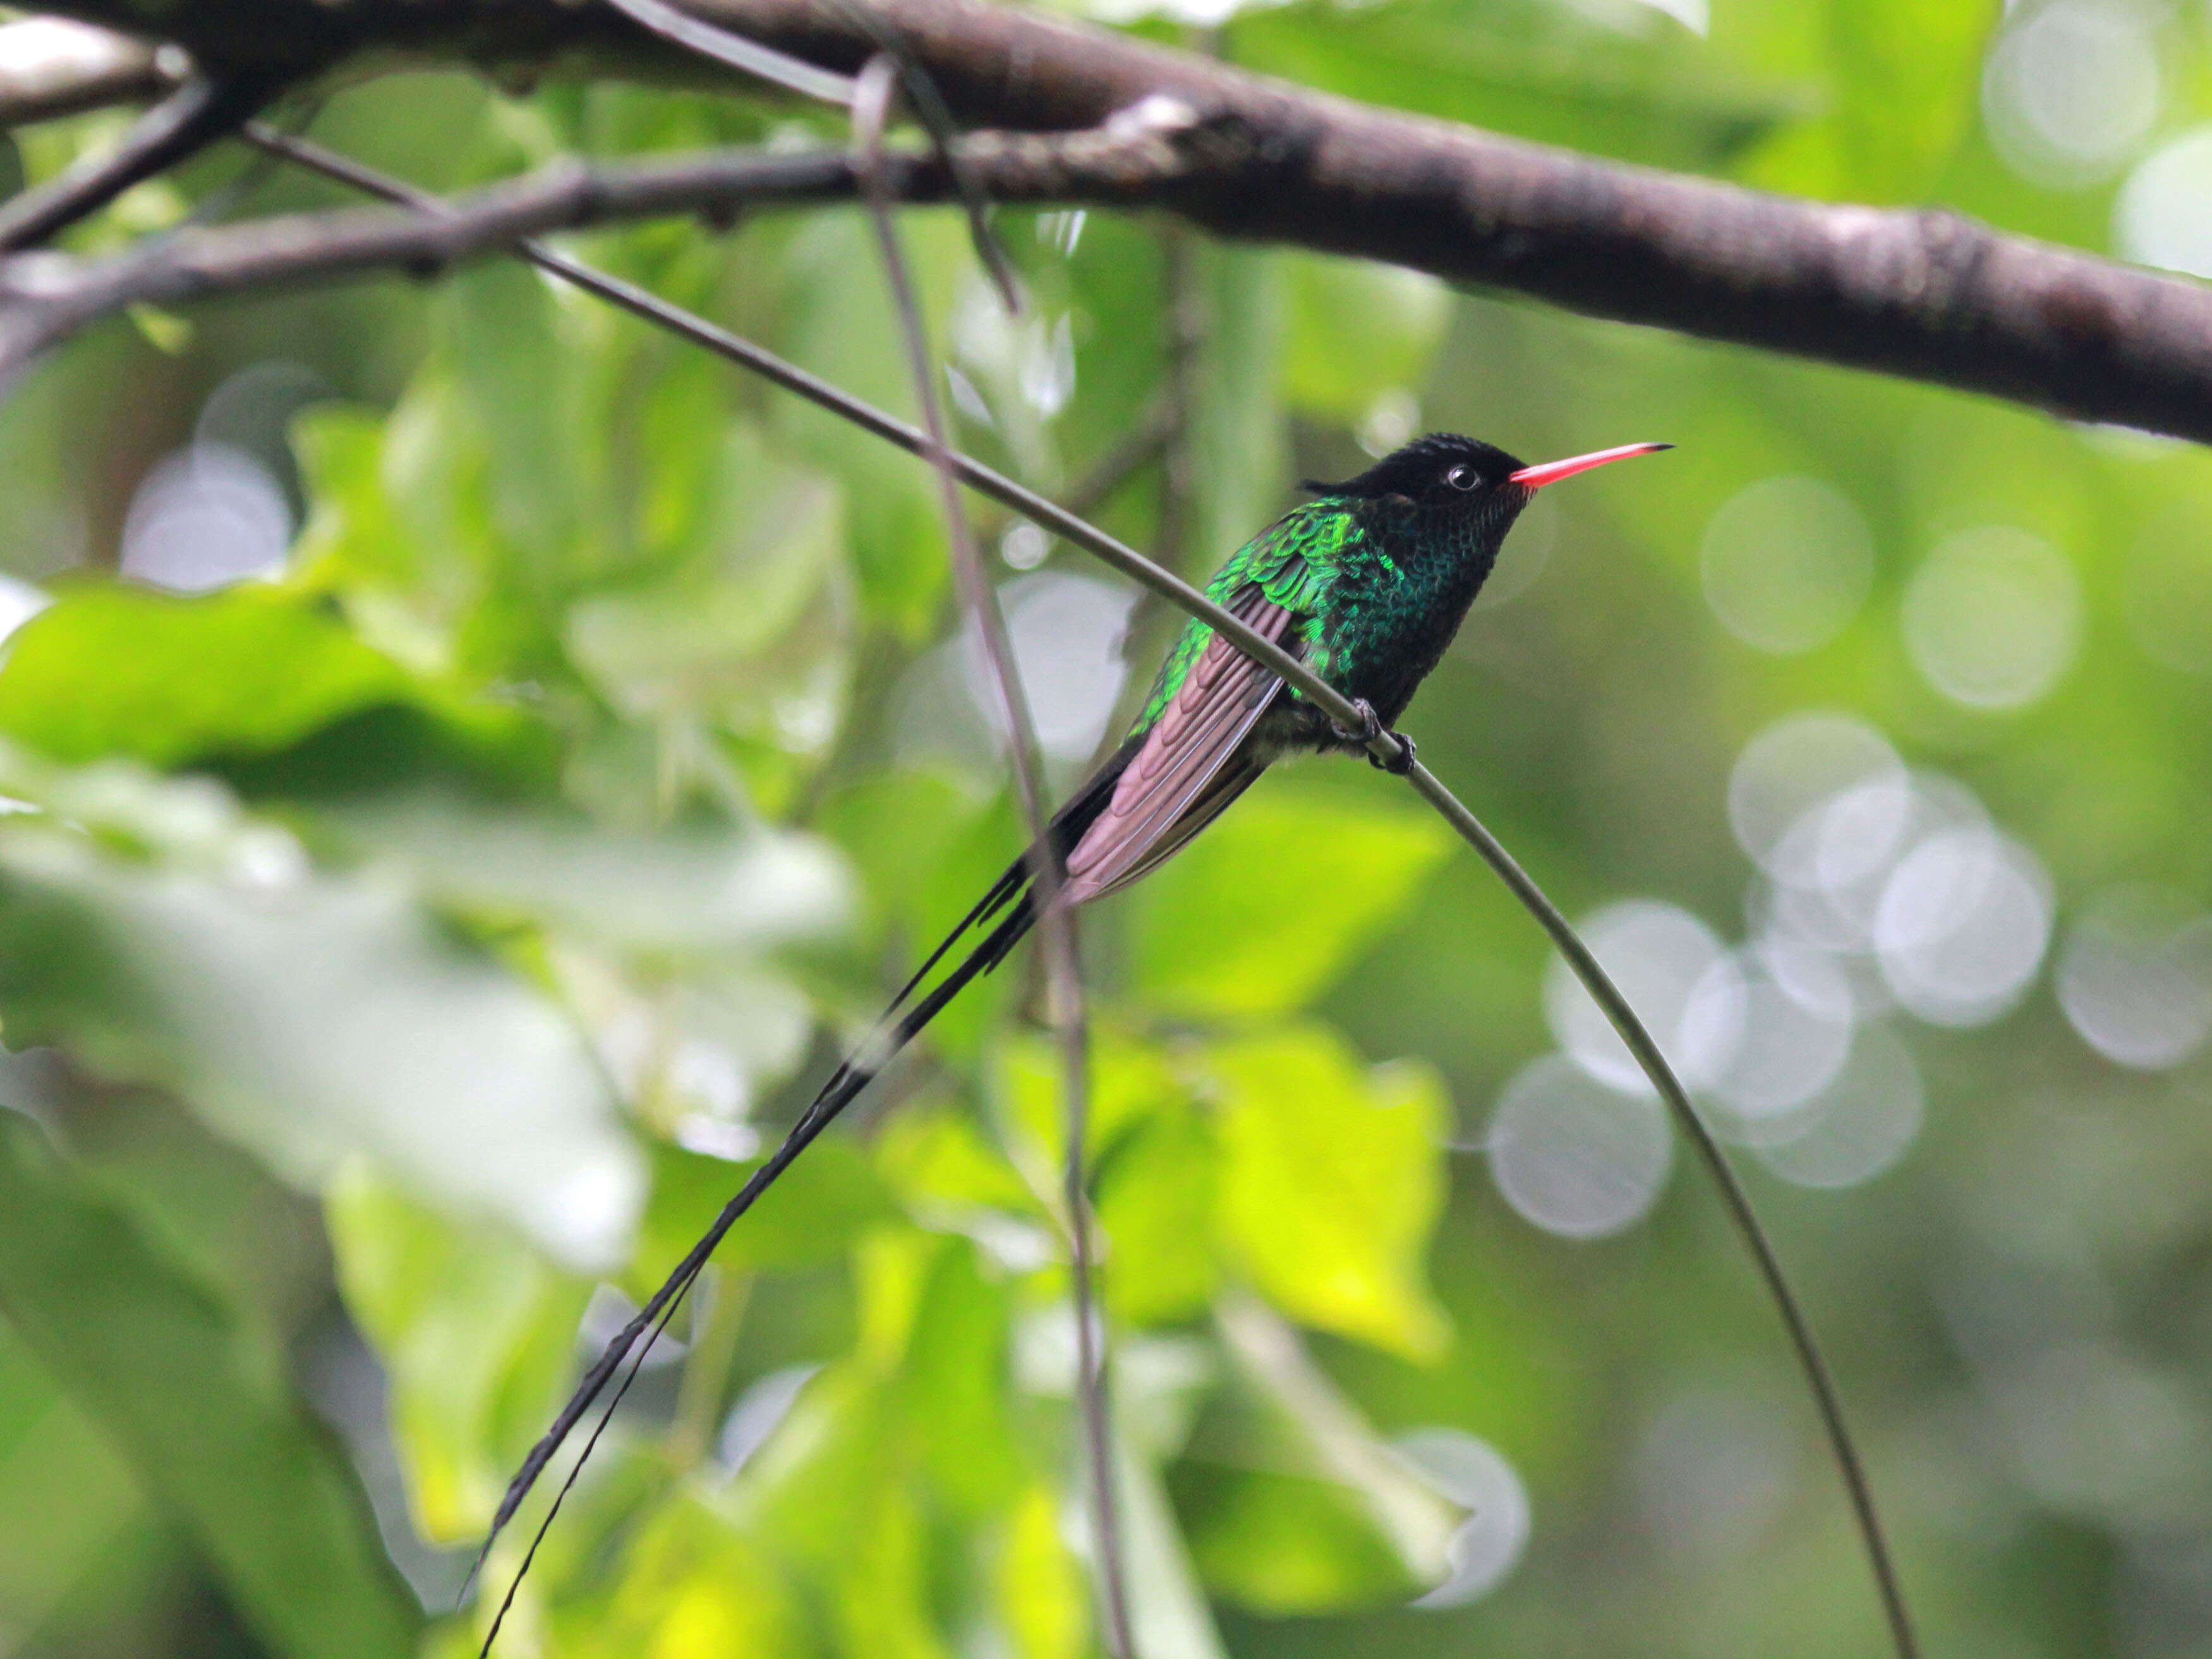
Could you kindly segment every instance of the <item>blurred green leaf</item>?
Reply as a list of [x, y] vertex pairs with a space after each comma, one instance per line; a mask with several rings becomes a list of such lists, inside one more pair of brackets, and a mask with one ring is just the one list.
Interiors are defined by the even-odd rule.
[[435, 929], [406, 892], [386, 878], [317, 877], [289, 835], [241, 817], [226, 793], [206, 781], [159, 782], [118, 768], [47, 776], [19, 769], [14, 792], [39, 799], [72, 829], [36, 812], [0, 821], [0, 1008], [15, 1042], [60, 1043], [104, 1079], [159, 1085], [292, 1182], [315, 1190], [349, 1151], [368, 1151], [421, 1190], [510, 1220], [580, 1266], [605, 1264], [619, 1253], [644, 1185], [635, 1154], [616, 1125], [605, 1085], [574, 1031], [544, 997]]
[[760, 827], [749, 830], [702, 823], [644, 833], [604, 828], [574, 812], [495, 810], [444, 793], [420, 793], [380, 796], [333, 810], [327, 817], [373, 852], [401, 863], [421, 891], [438, 903], [498, 919], [528, 918], [613, 945], [644, 950], [749, 955], [835, 934], [850, 901], [847, 875], [832, 851], [817, 839]]
[[1003, 1275], [986, 1273], [976, 1247], [962, 1239], [939, 1249], [916, 1309], [902, 1389], [928, 1478], [951, 1512], [972, 1522], [999, 1515], [1015, 1501], [1029, 1474], [1013, 1407], [1010, 1336], [1012, 1296]]
[[294, 743], [329, 721], [379, 702], [412, 700], [416, 690], [397, 665], [358, 642], [339, 622], [276, 590], [249, 584], [215, 595], [182, 599], [122, 586], [96, 585], [76, 588], [25, 626], [9, 642], [0, 677], [0, 730], [63, 762], [127, 756], [161, 767], [211, 754], [262, 753]]
[[1211, 1127], [1192, 1106], [1164, 1109], [1141, 1125], [1106, 1159], [1097, 1180], [1097, 1217], [1106, 1243], [1101, 1275], [1105, 1306], [1115, 1320], [1137, 1327], [1178, 1322], [1202, 1310], [1215, 1291], [1220, 1272], [1212, 1224], [1218, 1200], [1219, 1152]]
[[100, 1569], [123, 1556], [127, 1583], [132, 1535], [173, 1531], [159, 1519], [114, 1442], [32, 1356], [22, 1337], [0, 1316], [0, 1453], [7, 1477], [0, 1482], [0, 1530], [9, 1544], [0, 1554], [0, 1613], [15, 1630], [33, 1632], [33, 1641], [60, 1638], [69, 1603], [88, 1580], [98, 1591], [113, 1583], [117, 1574]]
[[708, 518], [693, 532], [701, 556], [649, 583], [606, 589], [580, 601], [569, 612], [567, 638], [574, 661], [619, 708], [641, 719], [702, 718], [794, 752], [816, 753], [827, 745], [841, 721], [854, 608], [846, 559], [842, 508], [836, 487], [819, 473], [772, 463], [750, 429], [739, 428], [717, 448]]
[[[846, 1138], [833, 1134], [816, 1143], [763, 1195], [717, 1250], [715, 1260], [726, 1267], [801, 1266], [837, 1260], [868, 1230], [895, 1215], [885, 1190], [863, 1152]], [[650, 1295], [705, 1231], [720, 1210], [758, 1165], [699, 1155], [660, 1142], [652, 1147], [653, 1184], [627, 1278], [634, 1291]]]
[[309, 492], [310, 511], [294, 554], [304, 585], [337, 597], [355, 631], [367, 642], [420, 672], [448, 671], [458, 659], [457, 633], [480, 595], [480, 556], [471, 556], [485, 530], [459, 498], [476, 457], [457, 432], [456, 393], [445, 378], [426, 371], [388, 416], [342, 403], [313, 406], [294, 419], [292, 435]]
[[886, 1123], [878, 1143], [877, 1162], [916, 1213], [927, 1214], [934, 1210], [994, 1209], [1020, 1216], [1036, 1216], [1042, 1208], [1037, 1194], [969, 1115], [941, 1103], [928, 1103], [905, 1109]]
[[997, 1583], [999, 1616], [1018, 1659], [1080, 1659], [1085, 1651], [1090, 1595], [1080, 1568], [1060, 1536], [1054, 1495], [1049, 1486], [1032, 1484], [1011, 1509], [999, 1550]]
[[861, 1304], [861, 1334], [857, 1352], [811, 1381], [780, 1429], [742, 1475], [747, 1502], [812, 1582], [837, 1650], [853, 1654], [885, 1654], [902, 1659], [943, 1659], [949, 1650], [934, 1617], [924, 1506], [916, 1501], [923, 1454], [899, 1379], [935, 1263], [948, 1241], [921, 1233], [886, 1231], [870, 1240], [855, 1260]]
[[628, 1543], [616, 1568], [613, 1593], [584, 1615], [559, 1620], [559, 1650], [564, 1654], [612, 1659], [689, 1659], [690, 1656], [799, 1653], [807, 1650], [805, 1621], [771, 1553], [699, 1496], [687, 1492], [659, 1506]]
[[1443, 1146], [1449, 1112], [1441, 1084], [1425, 1069], [1407, 1064], [1365, 1068], [1340, 1037], [1322, 1028], [1309, 1027], [1212, 1046], [1202, 1062], [1219, 1093], [1220, 1227], [1255, 1285], [1273, 1305], [1302, 1324], [1358, 1338], [1417, 1359], [1435, 1358], [1447, 1340], [1444, 1321], [1425, 1285], [1422, 1261], [1443, 1195]]
[[1310, 3], [1246, 10], [1227, 29], [1238, 64], [1340, 95], [1655, 166], [1700, 170], [1721, 169], [1778, 124], [1804, 112], [1806, 95], [1784, 79], [1741, 70], [1669, 20], [1635, 4], [1572, 6], [1537, 0], [1391, 0], [1354, 9]]
[[1270, 1617], [1310, 1616], [1400, 1601], [1425, 1588], [1409, 1576], [1369, 1522], [1356, 1494], [1331, 1481], [1263, 1470], [1243, 1470], [1206, 1482], [1204, 1497], [1187, 1498], [1182, 1506], [1196, 1565], [1209, 1589], [1252, 1611]]
[[[1000, 1047], [1000, 1103], [1012, 1158], [1039, 1192], [1057, 1194], [1066, 1146], [1066, 1093], [1060, 1048], [1057, 1041], [1033, 1032], [1006, 1039]], [[1094, 1158], [1110, 1150], [1135, 1124], [1179, 1099], [1184, 1093], [1167, 1052], [1158, 1045], [1109, 1024], [1098, 1024], [1091, 1031], [1086, 1092], [1086, 1154]]]
[[127, 1214], [76, 1180], [33, 1121], [0, 1110], [0, 1304], [17, 1333], [123, 1450], [152, 1495], [182, 1522], [222, 1573], [246, 1617], [276, 1650], [304, 1659], [357, 1659], [410, 1653], [421, 1615], [384, 1553], [363, 1496], [331, 1437], [308, 1414], [286, 1381], [283, 1356], [272, 1332], [246, 1312], [243, 1301], [198, 1279], [144, 1236]]
[[1747, 169], [1748, 178], [1765, 186], [1828, 198], [1887, 203], [1917, 201], [1968, 131], [1977, 115], [1984, 52], [2002, 9], [1997, 0], [1972, 0], [1933, 7], [1911, 0], [1826, 0], [1808, 20], [1820, 34], [1821, 66], [1832, 86], [1820, 116], [1782, 128], [1754, 153]]
[[1441, 282], [1419, 272], [1369, 262], [1302, 255], [1284, 255], [1289, 326], [1283, 369], [1285, 401], [1297, 414], [1357, 428], [1387, 392], [1407, 393], [1423, 384], [1450, 313], [1450, 293]]
[[563, 570], [579, 525], [580, 503], [605, 455], [571, 440], [575, 411], [571, 388], [576, 353], [556, 330], [554, 298], [545, 278], [520, 261], [487, 261], [455, 272], [441, 300], [447, 332], [442, 346], [478, 431], [496, 436], [487, 446], [494, 523], [526, 561], [552, 577]]
[[[946, 549], [928, 473], [920, 463], [812, 406], [794, 404], [780, 412], [780, 422], [813, 465], [840, 481], [847, 506], [860, 592], [870, 619], [908, 638], [917, 637], [931, 618], [946, 581]], [[792, 299], [786, 345], [794, 357], [840, 386], [902, 417], [915, 418], [914, 391], [869, 229], [860, 211], [835, 210], [812, 216], [792, 234], [782, 266]], [[902, 215], [901, 223], [933, 337], [941, 350], [947, 341], [944, 321], [956, 285], [969, 267], [958, 216], [940, 212]]]
[[1291, 471], [1288, 431], [1280, 400], [1285, 301], [1281, 255], [1271, 250], [1207, 244], [1193, 250], [1197, 280], [1211, 322], [1200, 349], [1200, 365], [1190, 430], [1194, 500], [1193, 544], [1201, 562], [1217, 560], [1252, 536], [1283, 510]]
[[1148, 997], [1178, 1012], [1249, 1017], [1294, 1010], [1316, 994], [1405, 908], [1452, 843], [1449, 830], [1425, 813], [1263, 788], [1249, 795], [1147, 882], [1133, 898], [1132, 951], [1138, 985]]
[[515, 1464], [543, 1430], [569, 1378], [587, 1288], [506, 1229], [453, 1217], [416, 1200], [362, 1160], [353, 1160], [331, 1185], [325, 1211], [348, 1310], [377, 1348], [390, 1379], [392, 1425], [408, 1475], [410, 1504], [422, 1536], [442, 1543], [472, 1542], [488, 1524]]
[[1267, 1308], [1243, 1297], [1226, 1303], [1219, 1318], [1238, 1386], [1224, 1391], [1194, 1437], [1189, 1456], [1235, 1472], [1198, 1486], [1190, 1522], [1194, 1557], [1211, 1586], [1256, 1611], [1277, 1616], [1337, 1611], [1397, 1601], [1435, 1585], [1447, 1575], [1449, 1543], [1463, 1515], [1380, 1440], [1350, 1401], [1307, 1354], [1294, 1331]]

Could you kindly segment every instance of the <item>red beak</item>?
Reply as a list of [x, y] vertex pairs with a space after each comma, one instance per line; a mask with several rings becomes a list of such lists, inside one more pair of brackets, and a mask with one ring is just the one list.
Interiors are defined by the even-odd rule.
[[1674, 446], [1662, 442], [1644, 442], [1613, 447], [1559, 460], [1526, 467], [1510, 475], [1510, 481], [1532, 490], [1593, 468], [1632, 457], [1671, 449]]

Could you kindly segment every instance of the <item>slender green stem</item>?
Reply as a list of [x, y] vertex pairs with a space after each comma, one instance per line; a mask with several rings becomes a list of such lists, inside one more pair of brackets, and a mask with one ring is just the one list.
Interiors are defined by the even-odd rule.
[[1626, 999], [1559, 910], [1499, 842], [1425, 767], [1416, 762], [1407, 776], [1413, 787], [1479, 854], [1542, 927], [1630, 1049], [1710, 1173], [1732, 1223], [1748, 1248], [1811, 1389], [1865, 1549], [1899, 1659], [1915, 1659], [1917, 1642], [1867, 1475], [1848, 1425], [1834, 1378], [1739, 1176], [1661, 1051]]
[[[1418, 763], [1407, 774], [1411, 785], [1481, 855], [1552, 939], [1571, 969], [1621, 1036], [1717, 1182], [1728, 1218], [1746, 1243], [1807, 1380], [1838, 1469], [1899, 1659], [1917, 1659], [1917, 1643], [1875, 1503], [1829, 1368], [1746, 1192], [1721, 1146], [1631, 1006], [1555, 906], [1467, 807]], [[1170, 573], [1078, 516], [957, 451], [944, 459], [961, 481], [1087, 551], [1218, 631], [1347, 727], [1360, 725], [1358, 711], [1308, 667]], [[910, 453], [925, 454], [925, 434], [751, 343], [533, 241], [517, 250], [532, 263], [755, 372]], [[382, 198], [433, 212], [445, 210], [437, 198], [388, 179], [310, 144], [255, 127], [251, 140]], [[1403, 750], [1398, 738], [1386, 730], [1367, 745], [1378, 759], [1396, 760]]]
[[936, 374], [896, 226], [896, 201], [885, 174], [882, 139], [890, 98], [900, 77], [896, 61], [886, 52], [869, 60], [859, 77], [851, 108], [859, 171], [923, 419], [924, 459], [933, 471], [962, 601], [978, 631], [1006, 727], [1008, 746], [1030, 845], [1037, 927], [1046, 962], [1051, 1017], [1060, 1046], [1066, 1146], [1063, 1184], [1071, 1249], [1078, 1357], [1076, 1388], [1085, 1443], [1095, 1534], [1093, 1552], [1111, 1659], [1134, 1659], [1105, 1398], [1102, 1334], [1095, 1320], [1094, 1271], [1084, 1175], [1088, 1109], [1088, 1032], [1074, 911], [1058, 902], [1064, 875], [1054, 836], [1034, 724], [998, 599], [983, 568], [949, 455]]
[[754, 1279], [745, 1269], [710, 1266], [702, 1271], [703, 1306], [695, 1298], [693, 1327], [667, 1444], [670, 1461], [678, 1469], [694, 1468], [711, 1449], [738, 1350]]

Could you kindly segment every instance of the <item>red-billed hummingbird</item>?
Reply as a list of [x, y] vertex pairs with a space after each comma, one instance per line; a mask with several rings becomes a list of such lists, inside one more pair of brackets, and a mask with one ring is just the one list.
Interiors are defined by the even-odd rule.
[[[1361, 711], [1361, 726], [1347, 729], [1200, 621], [1192, 620], [1176, 641], [1126, 739], [1053, 817], [1048, 838], [1066, 874], [1054, 902], [1077, 905], [1128, 884], [1159, 865], [1216, 817], [1273, 761], [1290, 752], [1360, 748], [1395, 721], [1454, 637], [1513, 523], [1539, 489], [1600, 465], [1672, 447], [1643, 442], [1529, 466], [1486, 442], [1442, 433], [1417, 439], [1349, 480], [1307, 485], [1316, 494], [1234, 552], [1206, 586], [1207, 596], [1302, 660]], [[1032, 927], [1036, 917], [1036, 848], [1008, 868], [894, 999], [872, 1041], [838, 1068], [773, 1155], [754, 1173], [670, 1278], [599, 1357], [511, 1484], [491, 1528], [495, 1537], [556, 1449], [653, 1323], [665, 1322], [729, 1227], [830, 1121], [975, 977], [994, 968]], [[929, 973], [975, 929], [985, 930], [957, 964], [917, 999]], [[1410, 769], [1413, 746], [1404, 738], [1401, 766]]]

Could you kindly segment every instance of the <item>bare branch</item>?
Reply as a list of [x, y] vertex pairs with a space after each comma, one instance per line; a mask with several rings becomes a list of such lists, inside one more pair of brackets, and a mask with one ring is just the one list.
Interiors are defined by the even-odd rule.
[[[226, 228], [190, 228], [107, 259], [82, 262], [52, 254], [0, 262], [0, 386], [33, 356], [90, 322], [135, 302], [170, 303], [380, 269], [430, 273], [462, 260], [511, 250], [519, 240], [547, 231], [606, 222], [693, 214], [726, 219], [749, 206], [818, 203], [852, 198], [857, 187], [852, 161], [842, 150], [785, 155], [717, 151], [594, 169], [568, 161], [463, 200], [435, 216], [362, 210], [277, 216]], [[1158, 123], [1133, 118], [1102, 132], [1054, 136], [983, 135], [962, 142], [959, 157], [994, 198], [1036, 202], [1111, 195], [1176, 166], [1176, 147]], [[930, 157], [887, 156], [887, 179], [902, 199], [935, 202], [952, 195], [946, 168]]]
[[113, 152], [88, 157], [46, 184], [21, 193], [0, 207], [0, 250], [15, 251], [34, 246], [99, 210], [134, 185], [167, 169], [243, 125], [269, 98], [275, 84], [261, 77], [249, 76], [195, 76], [143, 116]]
[[[1066, 198], [1164, 206], [1217, 233], [1389, 260], [1449, 279], [1516, 289], [1575, 310], [2009, 398], [2063, 415], [2212, 441], [2212, 295], [2194, 283], [1992, 231], [1952, 214], [1827, 205], [1613, 163], [1314, 94], [1118, 34], [984, 0], [880, 0], [868, 9], [937, 83], [955, 117], [971, 126], [1059, 131], [1093, 127], [1152, 94], [1178, 100], [1207, 134], [1203, 165], [1182, 164], [1118, 191]], [[487, 64], [524, 63], [696, 79], [694, 62], [637, 34], [611, 9], [550, 0], [198, 0], [163, 22], [207, 63], [277, 64], [307, 74], [348, 52], [397, 49]], [[693, 15], [819, 67], [849, 74], [878, 47], [854, 0], [686, 0]], [[145, 27], [149, 0], [58, 0], [62, 9], [95, 22]]]
[[113, 105], [142, 100], [164, 93], [181, 76], [185, 55], [174, 48], [167, 52], [148, 42], [106, 29], [52, 17], [33, 17], [0, 26], [0, 127], [8, 129]]

